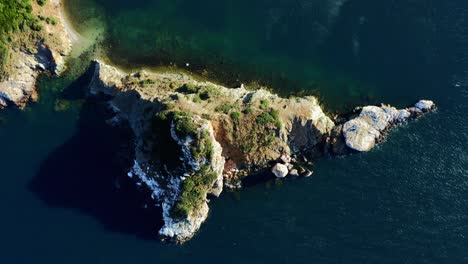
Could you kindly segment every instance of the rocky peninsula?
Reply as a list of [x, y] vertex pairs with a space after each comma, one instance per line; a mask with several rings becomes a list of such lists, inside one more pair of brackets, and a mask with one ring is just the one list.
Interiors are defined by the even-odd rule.
[[71, 52], [72, 42], [69, 30], [65, 27], [66, 23], [61, 8], [61, 0], [47, 1], [17, 1], [7, 0], [3, 16], [4, 22], [1, 34], [0, 47], [0, 109], [10, 105], [14, 105], [21, 108], [25, 106], [28, 101], [37, 99], [36, 80], [40, 73], [48, 72], [57, 76], [65, 70], [65, 57]]
[[386, 105], [361, 107], [346, 116], [328, 117], [314, 96], [282, 98], [266, 90], [253, 90], [248, 87], [228, 88], [204, 81], [198, 81], [188, 75], [155, 73], [144, 71], [128, 74], [123, 71], [96, 60], [90, 67], [89, 95], [105, 99], [115, 115], [109, 122], [115, 125], [124, 123], [130, 127], [135, 137], [135, 150], [134, 165], [127, 174], [152, 200], [155, 206], [161, 206], [164, 225], [159, 231], [161, 238], [177, 242], [183, 242], [191, 238], [207, 218], [209, 210], [209, 197], [217, 197], [225, 188], [240, 188], [244, 182], [265, 175], [279, 178], [288, 177], [311, 176], [313, 161], [324, 156], [336, 156], [371, 150], [382, 141], [391, 128], [435, 110], [435, 103], [423, 99], [409, 108], [401, 109]]

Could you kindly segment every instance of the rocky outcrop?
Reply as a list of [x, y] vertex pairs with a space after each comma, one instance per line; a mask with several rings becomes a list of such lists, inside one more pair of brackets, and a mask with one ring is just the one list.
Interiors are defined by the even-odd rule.
[[370, 151], [384, 136], [386, 131], [396, 125], [403, 123], [420, 116], [424, 113], [435, 109], [435, 105], [432, 101], [422, 100], [414, 105], [414, 107], [398, 110], [392, 106], [383, 105], [379, 107], [375, 106], [367, 106], [363, 108], [359, 116], [346, 122], [342, 127], [342, 131], [345, 141], [347, 147], [357, 151]]
[[272, 169], [272, 173], [278, 178], [282, 178], [286, 177], [289, 173], [288, 167], [286, 165], [279, 163], [277, 163]]
[[33, 15], [38, 16], [59, 18], [59, 21], [55, 25], [44, 23], [44, 27], [39, 34], [38, 39], [32, 40], [27, 36], [24, 36], [29, 45], [20, 45], [17, 47], [12, 47], [9, 52], [9, 60], [6, 71], [6, 76], [2, 76], [0, 83], [0, 109], [10, 105], [15, 105], [23, 108], [28, 101], [37, 99], [36, 80], [39, 74], [47, 71], [57, 75], [61, 73], [65, 70], [65, 58], [71, 51], [71, 41], [67, 30], [63, 25], [63, 17], [60, 10], [60, 2], [56, 0], [55, 2], [48, 1], [42, 8], [35, 4], [33, 6]]
[[339, 155], [359, 151], [369, 151], [382, 139], [390, 128], [435, 109], [431, 101], [420, 101], [413, 107], [400, 110], [390, 106], [365, 106], [350, 119], [338, 118], [336, 123], [324, 113], [315, 97], [294, 98], [282, 98], [265, 90], [249, 90], [243, 86], [239, 88], [228, 88], [207, 82], [199, 82], [186, 75], [153, 73], [143, 71], [130, 74], [96, 60], [90, 68], [92, 76], [89, 88], [91, 96], [104, 96], [116, 115], [111, 122], [128, 122], [135, 134], [135, 164], [128, 175], [148, 191], [157, 206], [162, 206], [164, 225], [158, 233], [165, 239], [182, 242], [192, 237], [207, 217], [209, 211], [207, 195], [219, 196], [223, 188], [239, 188], [244, 180], [260, 173], [268, 173], [279, 178], [312, 175], [311, 160], [324, 155]]

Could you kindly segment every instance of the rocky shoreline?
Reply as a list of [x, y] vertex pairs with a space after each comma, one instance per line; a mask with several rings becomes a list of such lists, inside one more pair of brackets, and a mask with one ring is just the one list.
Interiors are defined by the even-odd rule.
[[49, 23], [43, 22], [43, 29], [32, 39], [28, 36], [23, 36], [20, 45], [10, 48], [9, 53], [9, 58], [7, 73], [0, 82], [0, 109], [13, 105], [22, 108], [31, 100], [37, 100], [36, 80], [40, 73], [47, 72], [56, 75], [61, 74], [65, 69], [65, 58], [71, 53], [72, 43], [69, 32], [64, 25], [66, 24], [65, 18], [62, 13], [60, 0], [48, 1], [42, 6], [39, 6], [34, 0], [32, 4], [32, 14], [36, 17], [47, 18], [54, 22]]
[[90, 96], [103, 96], [116, 115], [108, 121], [112, 124], [127, 123], [135, 133], [135, 162], [128, 175], [151, 196], [155, 206], [162, 206], [164, 225], [158, 232], [163, 239], [181, 243], [188, 240], [195, 234], [209, 214], [209, 196], [219, 196], [224, 188], [241, 188], [243, 182], [261, 175], [281, 178], [285, 177], [312, 176], [312, 161], [324, 156], [336, 156], [369, 151], [384, 139], [391, 128], [419, 117], [436, 109], [432, 101], [421, 100], [413, 106], [400, 110], [387, 105], [361, 107], [347, 117], [330, 118], [324, 112], [315, 97], [283, 98], [265, 90], [250, 90], [246, 87], [228, 88], [207, 82], [199, 82], [184, 74], [162, 74], [143, 71], [129, 74], [99, 61], [93, 61], [89, 71], [91, 78], [89, 89]]

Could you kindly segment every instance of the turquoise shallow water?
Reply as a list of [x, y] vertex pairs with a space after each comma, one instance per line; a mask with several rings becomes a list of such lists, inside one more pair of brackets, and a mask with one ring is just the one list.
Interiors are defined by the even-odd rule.
[[[42, 78], [40, 85], [42, 99], [22, 112], [10, 108], [0, 114], [0, 174], [3, 180], [0, 186], [0, 234], [0, 263], [195, 263], [221, 261], [228, 263], [466, 263], [468, 259], [468, 123], [467, 26], [468, 5], [463, 1], [352, 1], [236, 1], [198, 1], [127, 1], [81, 0], [68, 3], [70, 15], [76, 19], [90, 17], [103, 21], [107, 28], [105, 44], [113, 60], [122, 64], [163, 65], [169, 61], [194, 64], [193, 72], [206, 67], [209, 76], [233, 83], [232, 74], [239, 74], [238, 78], [252, 79], [271, 84], [276, 89], [289, 93], [297, 87], [319, 92], [326, 104], [334, 108], [347, 104], [381, 101], [403, 106], [424, 97], [435, 100], [440, 107], [437, 112], [396, 130], [383, 145], [369, 153], [317, 162], [314, 176], [307, 179], [271, 181], [231, 193], [227, 192], [212, 201], [210, 217], [195, 238], [182, 246], [163, 244], [149, 236], [157, 230], [156, 212], [142, 207], [143, 203], [126, 180], [122, 158], [128, 148], [124, 143], [127, 134], [108, 129], [96, 115], [99, 110], [93, 102], [79, 103], [82, 82], [71, 82], [89, 59], [85, 57], [71, 61], [72, 73], [60, 79]], [[74, 100], [66, 112], [55, 112], [54, 107], [57, 97]], [[265, 13], [280, 24], [272, 27], [270, 37], [266, 38]], [[76, 23], [78, 29], [85, 30], [94, 24]], [[342, 2], [336, 14], [330, 17], [330, 9]], [[327, 85], [312, 87], [305, 85], [315, 81]], [[173, 38], [182, 38], [181, 44], [172, 45]], [[284, 76], [281, 81], [264, 76]], [[229, 67], [222, 66], [219, 61], [229, 61]], [[312, 25], [328, 33], [322, 35]], [[305, 65], [313, 70], [300, 71]]]

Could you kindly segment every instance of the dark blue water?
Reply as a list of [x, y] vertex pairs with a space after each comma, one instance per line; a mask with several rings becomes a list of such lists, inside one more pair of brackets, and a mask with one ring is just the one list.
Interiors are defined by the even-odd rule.
[[[235, 192], [227, 192], [211, 202], [211, 216], [194, 239], [181, 246], [164, 244], [152, 238], [158, 227], [157, 211], [143, 208], [145, 203], [125, 177], [125, 168], [129, 163], [125, 154], [131, 151], [126, 130], [109, 129], [100, 117], [107, 115], [98, 102], [80, 100], [84, 81], [72, 82], [83, 67], [60, 79], [44, 78], [41, 82], [41, 100], [22, 112], [10, 109], [0, 113], [0, 173], [3, 179], [0, 189], [1, 228], [0, 263], [204, 263], [208, 262], [249, 263], [468, 263], [468, 257], [468, 82], [468, 4], [464, 1], [356, 1], [167, 1], [125, 1], [81, 0], [68, 3], [70, 15], [75, 18], [91, 18], [101, 20], [106, 27], [104, 46], [114, 61], [124, 65], [142, 65], [157, 66], [172, 62], [183, 68], [186, 61], [190, 62], [189, 70], [228, 83], [239, 81], [255, 81], [267, 84], [284, 93], [300, 90], [319, 93], [326, 104], [335, 109], [356, 103], [387, 102], [402, 106], [421, 98], [434, 99], [440, 107], [437, 112], [396, 130], [384, 144], [371, 152], [338, 159], [317, 161], [314, 176], [307, 179], [270, 181]], [[53, 111], [58, 97], [72, 102], [65, 112]], [[73, 59], [71, 64], [86, 65], [89, 57]], [[77, 23], [78, 29], [86, 30], [87, 23]]]

